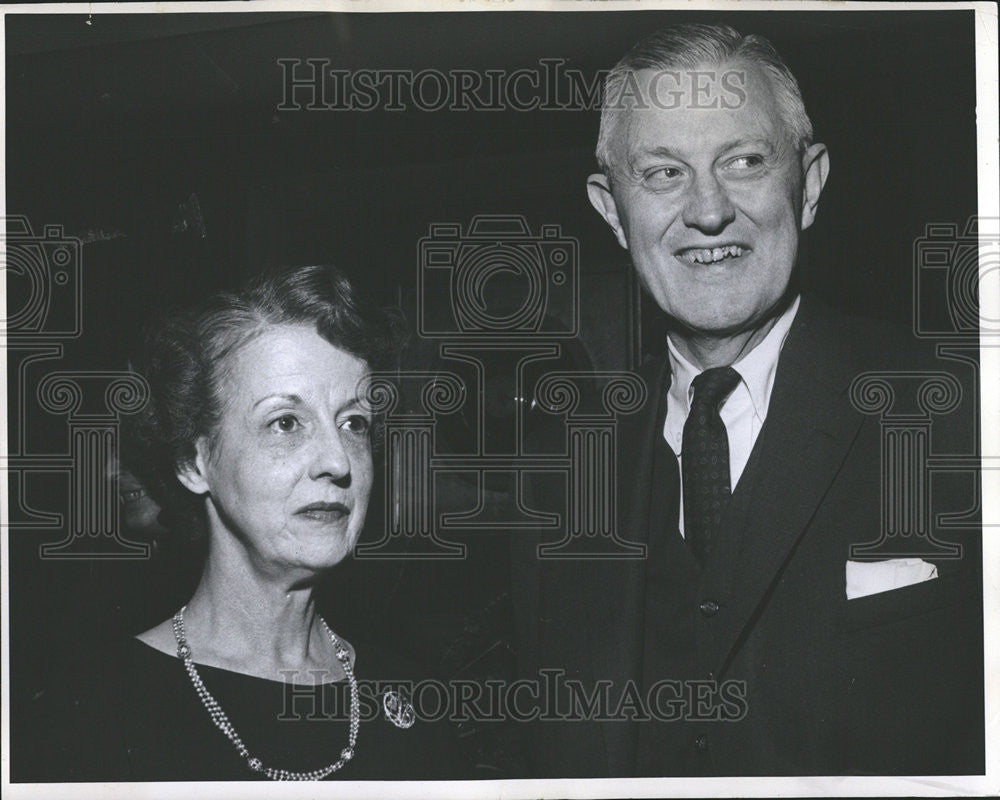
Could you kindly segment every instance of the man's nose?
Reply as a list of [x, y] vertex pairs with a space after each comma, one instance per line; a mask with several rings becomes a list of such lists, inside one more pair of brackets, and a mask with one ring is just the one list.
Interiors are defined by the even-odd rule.
[[713, 174], [706, 174], [696, 178], [690, 188], [682, 219], [686, 225], [709, 235], [720, 232], [735, 219], [735, 209], [725, 188]]
[[324, 430], [321, 435], [317, 435], [312, 443], [309, 476], [314, 480], [327, 479], [338, 482], [342, 481], [350, 475], [351, 465], [349, 455], [341, 439], [341, 431], [336, 425]]

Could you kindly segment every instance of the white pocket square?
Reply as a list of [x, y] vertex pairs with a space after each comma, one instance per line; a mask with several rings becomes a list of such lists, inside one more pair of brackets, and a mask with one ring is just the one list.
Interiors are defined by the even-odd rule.
[[936, 566], [918, 558], [900, 558], [874, 562], [862, 562], [847, 560], [846, 565], [846, 597], [850, 600], [899, 588], [937, 578], [938, 574]]

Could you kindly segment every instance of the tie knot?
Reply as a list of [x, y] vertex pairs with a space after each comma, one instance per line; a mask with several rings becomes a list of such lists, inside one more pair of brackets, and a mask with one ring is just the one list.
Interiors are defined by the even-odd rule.
[[694, 378], [692, 382], [694, 393], [692, 405], [707, 405], [714, 408], [729, 395], [739, 382], [741, 378], [740, 374], [730, 366], [712, 368], [704, 371]]

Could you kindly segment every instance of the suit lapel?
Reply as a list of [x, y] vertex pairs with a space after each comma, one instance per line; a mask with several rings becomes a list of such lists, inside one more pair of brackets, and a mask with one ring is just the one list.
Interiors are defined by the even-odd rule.
[[852, 409], [845, 392], [853, 375], [851, 354], [826, 314], [803, 303], [781, 355], [766, 422], [757, 442], [760, 452], [753, 455], [759, 466], [748, 489], [752, 494], [748, 501], [745, 525], [734, 543], [735, 563], [730, 565], [731, 592], [719, 585], [720, 596], [728, 595], [729, 613], [720, 619], [709, 657], [717, 675], [721, 675], [754, 613], [768, 598], [771, 590], [847, 454], [862, 420]]
[[[581, 564], [591, 586], [589, 614], [593, 622], [589, 629], [593, 677], [598, 680], [610, 679], [613, 683], [612, 696], [614, 703], [629, 681], [641, 686], [642, 644], [644, 625], [646, 559], [602, 560]], [[665, 357], [640, 373], [647, 385], [647, 402], [639, 412], [622, 418], [618, 430], [617, 453], [618, 489], [617, 493], [619, 536], [627, 541], [648, 544], [654, 449], [661, 436], [669, 374]], [[634, 723], [602, 723], [610, 776], [631, 774], [635, 755], [636, 732]]]
[[[856, 368], [836, 322], [804, 300], [782, 352], [767, 419], [752, 457], [760, 465], [749, 489], [745, 526], [734, 542], [735, 569], [709, 568], [704, 585], [726, 599], [731, 612], [721, 617], [708, 655], [720, 677], [756, 610], [766, 602], [787, 561], [846, 456], [862, 420], [852, 409], [845, 393]], [[600, 560], [569, 565], [576, 577], [570, 582], [579, 592], [583, 620], [589, 621], [586, 641], [594, 680], [611, 680], [617, 693], [630, 681], [641, 686], [646, 560], [629, 560]], [[618, 429], [618, 534], [628, 542], [649, 543], [654, 449], [661, 433], [669, 373], [665, 356], [650, 370], [642, 370], [650, 397], [640, 412], [623, 418]], [[609, 775], [631, 774], [635, 759], [636, 725], [624, 722], [601, 724]]]

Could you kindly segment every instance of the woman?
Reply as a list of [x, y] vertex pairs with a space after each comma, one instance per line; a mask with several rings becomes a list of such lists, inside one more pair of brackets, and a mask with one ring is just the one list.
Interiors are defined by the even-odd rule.
[[266, 274], [238, 293], [218, 295], [195, 312], [176, 316], [152, 329], [136, 369], [148, 380], [152, 398], [131, 431], [140, 459], [132, 459], [174, 531], [181, 529], [202, 542], [204, 566], [194, 595], [175, 614], [131, 640], [98, 652], [67, 679], [69, 695], [49, 704], [54, 736], [46, 742], [41, 780], [171, 780], [373, 778], [446, 778], [448, 758], [434, 726], [420, 723], [402, 692], [384, 690], [377, 681], [412, 680], [375, 651], [358, 650], [336, 634], [318, 612], [312, 590], [353, 549], [364, 523], [372, 481], [372, 415], [364, 404], [362, 387], [370, 370], [386, 366], [394, 339], [388, 319], [364, 307], [343, 275], [329, 268], [309, 267]]

